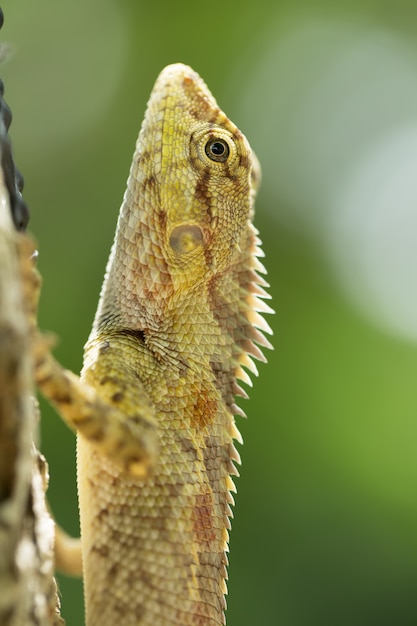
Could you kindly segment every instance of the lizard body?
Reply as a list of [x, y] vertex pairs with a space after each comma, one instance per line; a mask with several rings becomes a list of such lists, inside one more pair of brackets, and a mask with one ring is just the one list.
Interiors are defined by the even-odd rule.
[[265, 360], [258, 345], [270, 347], [262, 332], [271, 331], [258, 312], [271, 312], [263, 301], [265, 281], [256, 273], [265, 271], [256, 257], [261, 256], [256, 230], [252, 224], [254, 198], [259, 179], [259, 167], [245, 137], [220, 109], [202, 79], [188, 67], [177, 63], [164, 69], [154, 86], [139, 135], [93, 328], [85, 349], [85, 359], [80, 381], [46, 357], [38, 363], [38, 382], [44, 393], [54, 400], [71, 426], [78, 430], [78, 478], [87, 625], [218, 626], [224, 623], [228, 531], [235, 465], [240, 460], [232, 440], [240, 438], [233, 416], [243, 412], [234, 404], [234, 395], [245, 395], [236, 379], [250, 380], [243, 367], [257, 373], [251, 356]]

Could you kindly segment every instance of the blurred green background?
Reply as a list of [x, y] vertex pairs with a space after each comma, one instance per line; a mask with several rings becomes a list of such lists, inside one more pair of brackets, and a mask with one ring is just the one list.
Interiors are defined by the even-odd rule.
[[[1, 39], [12, 43], [15, 55], [1, 69], [14, 119], [11, 130], [16, 160], [26, 179], [25, 196], [32, 210], [30, 229], [39, 240], [39, 264], [44, 280], [39, 323], [59, 336], [56, 354], [65, 365], [78, 372], [95, 309], [135, 142], [151, 87], [162, 66], [177, 61], [188, 63], [204, 77], [221, 106], [248, 136], [263, 165], [264, 183], [258, 200], [256, 222], [262, 234], [276, 315], [272, 320], [275, 347], [245, 406], [250, 419], [238, 421], [245, 441], [231, 541], [228, 623], [232, 626], [272, 625], [277, 626], [409, 626], [417, 624], [417, 345], [417, 3], [368, 0], [295, 2], [262, 0], [210, 3], [126, 0], [38, 0], [4, 0], [5, 23]], [[57, 518], [73, 535], [78, 532], [75, 474], [74, 436], [43, 403], [42, 447], [50, 464], [51, 478], [49, 497]], [[60, 577], [63, 612], [69, 626], [83, 623], [81, 583]]]

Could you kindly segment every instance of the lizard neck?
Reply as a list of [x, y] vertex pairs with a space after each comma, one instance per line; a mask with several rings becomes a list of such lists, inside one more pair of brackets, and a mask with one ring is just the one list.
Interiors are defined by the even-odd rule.
[[[136, 278], [134, 284], [128, 277], [124, 276], [115, 258], [111, 256], [109, 262], [98, 308], [90, 340], [98, 335], [128, 330], [141, 333], [149, 350], [160, 360], [172, 362], [175, 360], [182, 361], [185, 356], [197, 364], [210, 359], [214, 352], [227, 343], [223, 336], [224, 332], [217, 323], [211, 305], [208, 284], [189, 285], [176, 292], [171, 284], [167, 283], [156, 286], [149, 284], [149, 274], [146, 263], [136, 267]], [[128, 281], [131, 289], [127, 289], [122, 281]]]
[[[207, 276], [191, 275], [181, 281], [172, 279], [169, 265], [152, 241], [152, 229], [148, 229], [145, 239], [139, 234], [145, 229], [131, 228], [118, 229], [108, 264], [98, 309], [89, 342], [100, 335], [122, 331], [140, 332], [146, 348], [156, 359], [181, 369], [184, 363], [196, 370], [211, 372], [228, 405], [233, 404], [233, 395], [246, 395], [236, 383], [236, 377], [248, 382], [248, 376], [241, 366], [256, 372], [251, 356], [264, 361], [261, 350], [256, 346], [271, 347], [262, 332], [270, 333], [270, 328], [258, 312], [269, 312], [269, 308], [260, 298], [267, 296], [261, 287], [267, 285], [258, 273], [264, 271], [256, 256], [262, 256], [256, 229], [249, 222], [241, 239], [241, 251], [236, 250], [228, 267], [219, 272], [207, 271]], [[128, 253], [119, 257], [117, 250], [128, 248]]]
[[235, 288], [236, 277], [228, 282], [228, 276], [234, 266], [241, 266], [241, 254], [238, 247], [232, 248], [229, 253], [230, 261], [228, 267], [215, 268], [212, 259], [204, 259], [204, 251], [196, 250], [193, 258], [184, 260], [184, 266], [174, 265], [167, 253], [168, 246], [162, 246], [160, 241], [163, 230], [161, 223], [156, 223], [151, 211], [135, 210], [132, 191], [129, 187], [121, 209], [117, 231], [108, 262], [92, 333], [96, 334], [107, 329], [113, 332], [118, 329], [140, 331], [144, 332], [150, 340], [155, 337], [155, 346], [159, 345], [160, 341], [179, 343], [179, 336], [187, 338], [186, 345], [207, 345], [207, 329], [215, 327], [220, 335], [228, 329], [225, 324], [223, 331], [217, 326], [215, 311], [230, 306], [241, 307], [242, 292], [234, 288], [216, 288], [221, 282]]

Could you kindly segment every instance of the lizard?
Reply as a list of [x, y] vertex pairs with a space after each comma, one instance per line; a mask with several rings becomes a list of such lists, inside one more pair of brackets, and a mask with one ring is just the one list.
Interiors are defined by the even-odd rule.
[[264, 334], [272, 332], [261, 314], [273, 312], [264, 300], [268, 296], [258, 232], [253, 224], [255, 195], [260, 181], [260, 165], [246, 138], [220, 108], [203, 80], [190, 67], [179, 63], [167, 66], [158, 77], [150, 97], [139, 134], [91, 334], [85, 346], [84, 363], [80, 377], [61, 367], [51, 354], [46, 341], [38, 341], [35, 360], [37, 385], [77, 434], [77, 466], [83, 571], [87, 626], [139, 625], [146, 626], [217, 626], [225, 623], [228, 535], [235, 487], [232, 478], [241, 459], [233, 441], [242, 442], [234, 417], [245, 413], [235, 402], [235, 396], [248, 397], [238, 381], [252, 382], [246, 370], [257, 373], [253, 358], [265, 361], [262, 349], [272, 347]]

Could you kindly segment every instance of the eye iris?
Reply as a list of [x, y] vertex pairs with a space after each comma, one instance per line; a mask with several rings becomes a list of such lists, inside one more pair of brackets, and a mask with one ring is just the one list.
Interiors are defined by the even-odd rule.
[[211, 139], [206, 145], [205, 150], [208, 157], [212, 160], [220, 162], [225, 162], [229, 155], [229, 147], [226, 141], [219, 139]]

